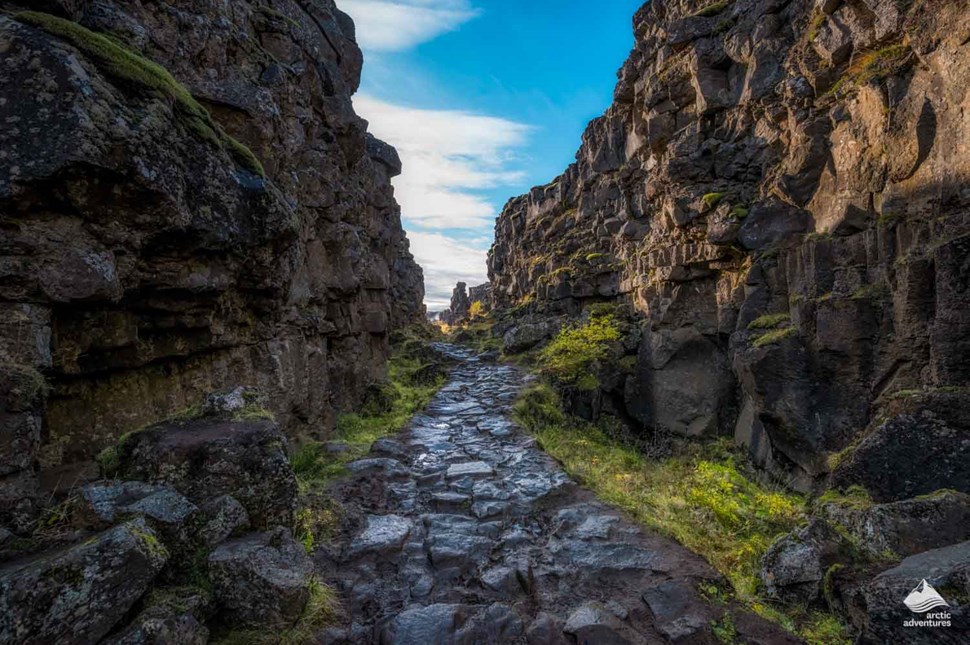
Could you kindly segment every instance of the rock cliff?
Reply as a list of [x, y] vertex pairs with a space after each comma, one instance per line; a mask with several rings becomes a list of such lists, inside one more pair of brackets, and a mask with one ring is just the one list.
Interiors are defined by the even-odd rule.
[[[613, 106], [588, 126], [574, 164], [555, 180], [509, 202], [498, 220], [488, 266], [496, 305], [506, 313], [507, 340], [537, 342], [596, 302], [624, 304], [639, 324], [627, 340], [627, 359], [598, 392], [584, 394], [587, 410], [616, 412], [638, 426], [692, 436], [731, 434], [761, 464], [807, 492], [832, 481], [842, 486], [860, 482], [888, 502], [950, 486], [966, 491], [970, 450], [970, 427], [961, 419], [970, 383], [970, 148], [970, 75], [970, 4], [937, 0], [739, 0], [723, 2], [653, 0], [634, 16], [636, 47], [620, 71]], [[895, 469], [905, 484], [881, 482], [885, 468]]]
[[363, 64], [351, 20], [329, 0], [121, 2], [112, 0], [4, 2], [0, 16], [0, 230], [0, 418], [0, 520], [26, 523], [39, 485], [70, 485], [81, 466], [121, 434], [163, 419], [196, 402], [204, 392], [239, 385], [258, 386], [286, 432], [326, 434], [338, 411], [355, 405], [368, 384], [383, 376], [390, 330], [423, 318], [423, 278], [409, 251], [389, 179], [401, 170], [395, 150], [370, 136], [351, 104]]

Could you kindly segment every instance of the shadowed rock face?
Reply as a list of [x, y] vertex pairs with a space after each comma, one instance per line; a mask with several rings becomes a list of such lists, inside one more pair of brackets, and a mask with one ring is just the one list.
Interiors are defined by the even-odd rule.
[[[587, 128], [576, 162], [554, 181], [510, 202], [499, 219], [488, 265], [496, 306], [507, 311], [517, 306], [514, 326], [577, 313], [597, 301], [629, 303], [642, 323], [636, 370], [602, 396], [602, 408], [617, 407], [640, 423], [686, 435], [732, 433], [762, 463], [806, 490], [828, 473], [830, 456], [853, 444], [891, 393], [919, 388], [964, 388], [952, 395], [965, 405], [970, 376], [968, 265], [970, 232], [968, 86], [970, 20], [965, 3], [926, 0], [904, 3], [876, 0], [818, 2], [748, 0], [720, 3], [680, 0], [653, 0], [635, 15], [636, 46], [618, 75], [614, 104]], [[781, 316], [773, 325], [750, 330], [750, 324], [765, 315]]]
[[[389, 179], [401, 170], [396, 151], [366, 133], [366, 123], [352, 112], [351, 97], [358, 85], [362, 59], [350, 19], [329, 0], [213, 3], [205, 0], [135, 3], [100, 0], [96, 2], [50, 1], [39, 8], [71, 18], [93, 32], [107, 33], [134, 55], [122, 67], [77, 39], [12, 13], [0, 15], [0, 49], [3, 53], [0, 150], [0, 361], [41, 371], [53, 388], [43, 413], [44, 441], [35, 437], [39, 404], [6, 406], [23, 422], [15, 429], [2, 428], [24, 451], [16, 469], [4, 467], [2, 477], [18, 477], [37, 460], [44, 471], [88, 460], [121, 433], [159, 420], [195, 401], [201, 393], [241, 384], [259, 386], [282, 425], [292, 431], [306, 426], [326, 433], [337, 410], [355, 405], [367, 384], [383, 374], [390, 330], [423, 317], [423, 278], [410, 253]], [[162, 66], [174, 77], [173, 84], [155, 87], [130, 72], [144, 67], [138, 56]], [[208, 112], [212, 120], [201, 128], [197, 108]]]

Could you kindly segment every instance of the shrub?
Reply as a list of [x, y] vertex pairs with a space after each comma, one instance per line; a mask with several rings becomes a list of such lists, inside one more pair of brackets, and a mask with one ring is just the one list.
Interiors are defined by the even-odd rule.
[[612, 344], [620, 340], [621, 336], [613, 314], [599, 317], [593, 317], [584, 324], [567, 327], [561, 330], [550, 344], [542, 350], [539, 359], [540, 370], [565, 384], [576, 385], [585, 380], [584, 385], [589, 389], [590, 370], [594, 363], [605, 359], [610, 355]]
[[472, 318], [476, 318], [480, 317], [484, 315], [484, 305], [481, 300], [477, 300], [472, 302], [469, 308], [469, 316]]

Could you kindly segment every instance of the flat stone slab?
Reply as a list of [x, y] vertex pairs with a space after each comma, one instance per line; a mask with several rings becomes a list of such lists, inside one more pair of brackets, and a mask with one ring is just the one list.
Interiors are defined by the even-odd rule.
[[454, 464], [449, 467], [446, 473], [446, 477], [450, 479], [462, 477], [488, 477], [494, 475], [494, 470], [487, 463], [480, 461]]
[[371, 552], [388, 553], [401, 550], [413, 527], [412, 520], [396, 515], [372, 515], [367, 518], [366, 528], [352, 543], [349, 555], [355, 557]]

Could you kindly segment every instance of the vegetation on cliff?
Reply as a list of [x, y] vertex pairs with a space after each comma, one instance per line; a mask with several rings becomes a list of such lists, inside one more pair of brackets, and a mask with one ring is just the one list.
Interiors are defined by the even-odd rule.
[[613, 345], [622, 338], [616, 319], [610, 314], [605, 315], [592, 315], [590, 319], [562, 329], [556, 336], [542, 351], [539, 357], [539, 367], [542, 372], [565, 384], [577, 387], [582, 390], [594, 390], [599, 387], [599, 383], [592, 369], [593, 364], [609, 357]]
[[49, 33], [65, 40], [76, 47], [97, 64], [102, 71], [115, 79], [139, 89], [153, 92], [172, 99], [178, 111], [186, 121], [191, 130], [201, 138], [225, 149], [241, 166], [261, 176], [265, 176], [263, 165], [249, 148], [223, 131], [214, 121], [209, 113], [182, 84], [177, 81], [164, 67], [133, 52], [110, 36], [94, 32], [74, 22], [41, 12], [23, 11], [14, 15], [17, 20], [43, 29]]

